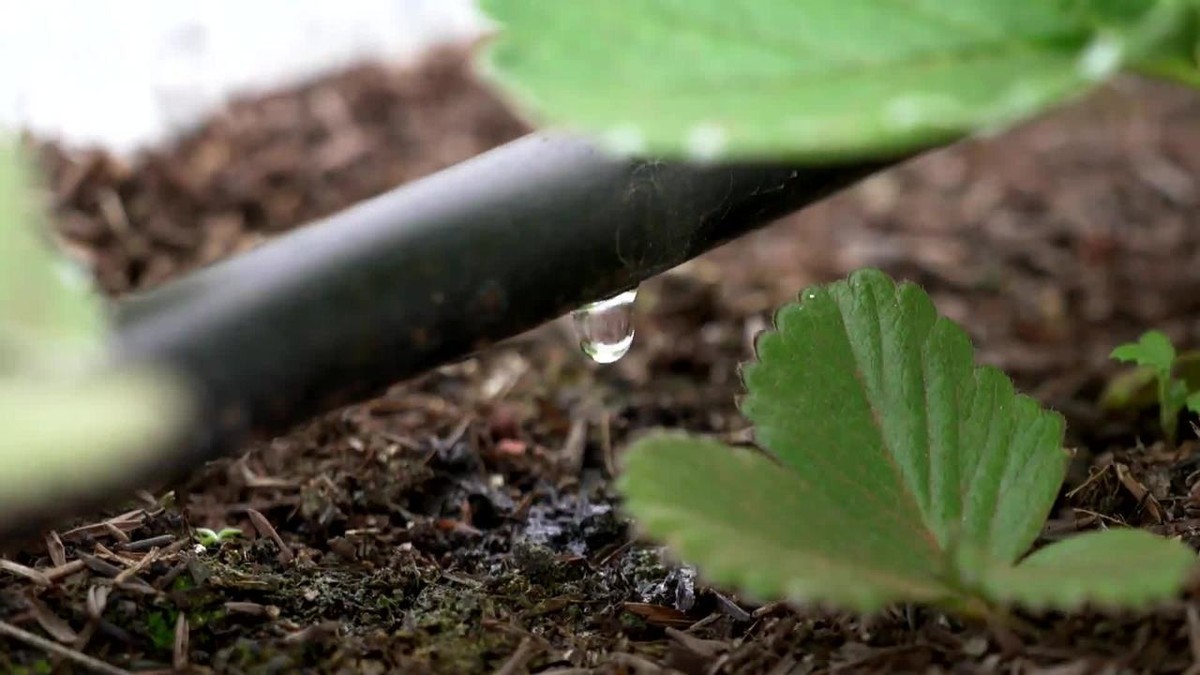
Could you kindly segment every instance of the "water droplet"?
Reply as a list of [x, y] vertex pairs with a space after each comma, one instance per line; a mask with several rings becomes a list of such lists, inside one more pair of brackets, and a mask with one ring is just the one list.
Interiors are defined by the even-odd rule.
[[616, 362], [628, 352], [633, 342], [634, 334], [632, 311], [637, 292], [635, 288], [605, 300], [589, 304], [572, 312], [571, 316], [579, 342], [581, 350], [597, 363], [607, 364]]

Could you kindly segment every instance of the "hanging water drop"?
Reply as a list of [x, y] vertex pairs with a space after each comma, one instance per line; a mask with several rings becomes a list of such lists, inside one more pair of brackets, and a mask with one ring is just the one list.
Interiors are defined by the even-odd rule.
[[592, 303], [572, 312], [571, 316], [581, 350], [597, 363], [604, 364], [614, 363], [626, 354], [632, 345], [634, 334], [632, 311], [637, 292], [635, 288], [605, 300]]

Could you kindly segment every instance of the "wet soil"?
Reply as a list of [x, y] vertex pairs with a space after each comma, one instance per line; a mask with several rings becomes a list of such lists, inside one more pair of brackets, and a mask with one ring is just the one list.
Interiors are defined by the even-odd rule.
[[[775, 308], [806, 286], [870, 265], [925, 285], [941, 309], [969, 329], [985, 361], [1004, 367], [1023, 389], [1066, 414], [1076, 463], [1043, 540], [1117, 523], [1143, 527], [1200, 545], [1200, 460], [1194, 427], [1184, 420], [1179, 448], [1166, 449], [1152, 411], [1103, 411], [1096, 401], [1115, 369], [1106, 356], [1113, 346], [1151, 327], [1162, 328], [1183, 347], [1200, 347], [1200, 96], [1160, 85], [1124, 80], [1097, 96], [1013, 132], [933, 152], [645, 285], [639, 299], [635, 348], [617, 365], [598, 368], [581, 356], [561, 323], [396, 387], [380, 398], [334, 412], [204, 469], [170, 494], [140, 494], [127, 509], [67, 524], [0, 568], [0, 620], [56, 642], [55, 652], [0, 637], [0, 673], [74, 672], [70, 656], [83, 655], [124, 669], [236, 673], [514, 673], [1195, 672], [1200, 661], [1200, 601], [1191, 593], [1148, 614], [1030, 614], [1006, 631], [966, 623], [919, 607], [897, 607], [870, 618], [756, 602], [706, 585], [691, 569], [673, 564], [649, 543], [634, 540], [610, 484], [627, 440], [652, 427], [673, 427], [745, 441], [748, 423], [737, 413], [738, 367]], [[524, 133], [526, 127], [471, 77], [461, 52], [453, 50], [404, 72], [366, 65], [293, 90], [238, 103], [180, 142], [128, 162], [39, 140], [60, 239], [111, 294], [149, 287], [408, 180], [433, 172]], [[202, 545], [200, 528], [238, 527], [243, 534]]]

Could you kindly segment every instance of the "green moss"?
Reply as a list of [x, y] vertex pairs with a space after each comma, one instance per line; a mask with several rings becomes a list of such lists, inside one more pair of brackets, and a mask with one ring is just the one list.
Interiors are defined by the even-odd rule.
[[146, 634], [156, 648], [163, 651], [172, 651], [174, 646], [175, 634], [174, 626], [179, 612], [172, 610], [154, 610], [148, 614], [144, 625]]
[[181, 573], [171, 582], [170, 589], [173, 591], [185, 591], [193, 589], [197, 587], [197, 584], [190, 574], [186, 573]]
[[50, 675], [54, 670], [54, 666], [46, 659], [42, 659], [27, 665], [16, 666], [11, 672], [11, 675]]

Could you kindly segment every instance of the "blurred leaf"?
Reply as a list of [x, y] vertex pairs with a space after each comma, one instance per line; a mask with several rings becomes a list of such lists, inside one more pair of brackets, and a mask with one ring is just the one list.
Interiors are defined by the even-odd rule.
[[1138, 366], [1120, 372], [1107, 382], [1100, 398], [1100, 406], [1107, 410], [1142, 410], [1156, 405], [1158, 401], [1157, 388], [1158, 372], [1152, 367]]
[[92, 290], [88, 281], [54, 250], [48, 238], [49, 231], [37, 209], [19, 146], [14, 142], [0, 138], [0, 248], [0, 375], [15, 372], [35, 362], [41, 365], [57, 365], [63, 361], [76, 361], [99, 352], [105, 338], [107, 327], [100, 298]]
[[0, 378], [0, 454], [0, 512], [23, 510], [89, 493], [133, 471], [156, 456], [181, 428], [190, 412], [182, 389], [161, 373], [109, 372], [82, 378]]
[[1185, 404], [1189, 411], [1200, 413], [1200, 390], [1192, 392], [1186, 399]]
[[1098, 30], [1109, 33], [1127, 31], [1129, 26], [1138, 26], [1137, 31], [1130, 35], [1128, 60], [1132, 68], [1145, 74], [1175, 81], [1195, 87], [1200, 86], [1200, 5], [1194, 0], [1068, 0], [1069, 7]]
[[573, 0], [484, 0], [484, 9], [499, 22], [502, 31], [487, 54], [486, 71], [542, 120], [597, 134], [612, 147], [628, 152], [701, 159], [772, 158], [818, 162], [897, 156], [981, 130], [1001, 128], [1098, 85], [1132, 59], [1167, 53], [1159, 43], [1175, 39], [1188, 15], [1182, 0], [1125, 2], [1117, 9], [1061, 2], [999, 2], [995, 0], [742, 0]]

